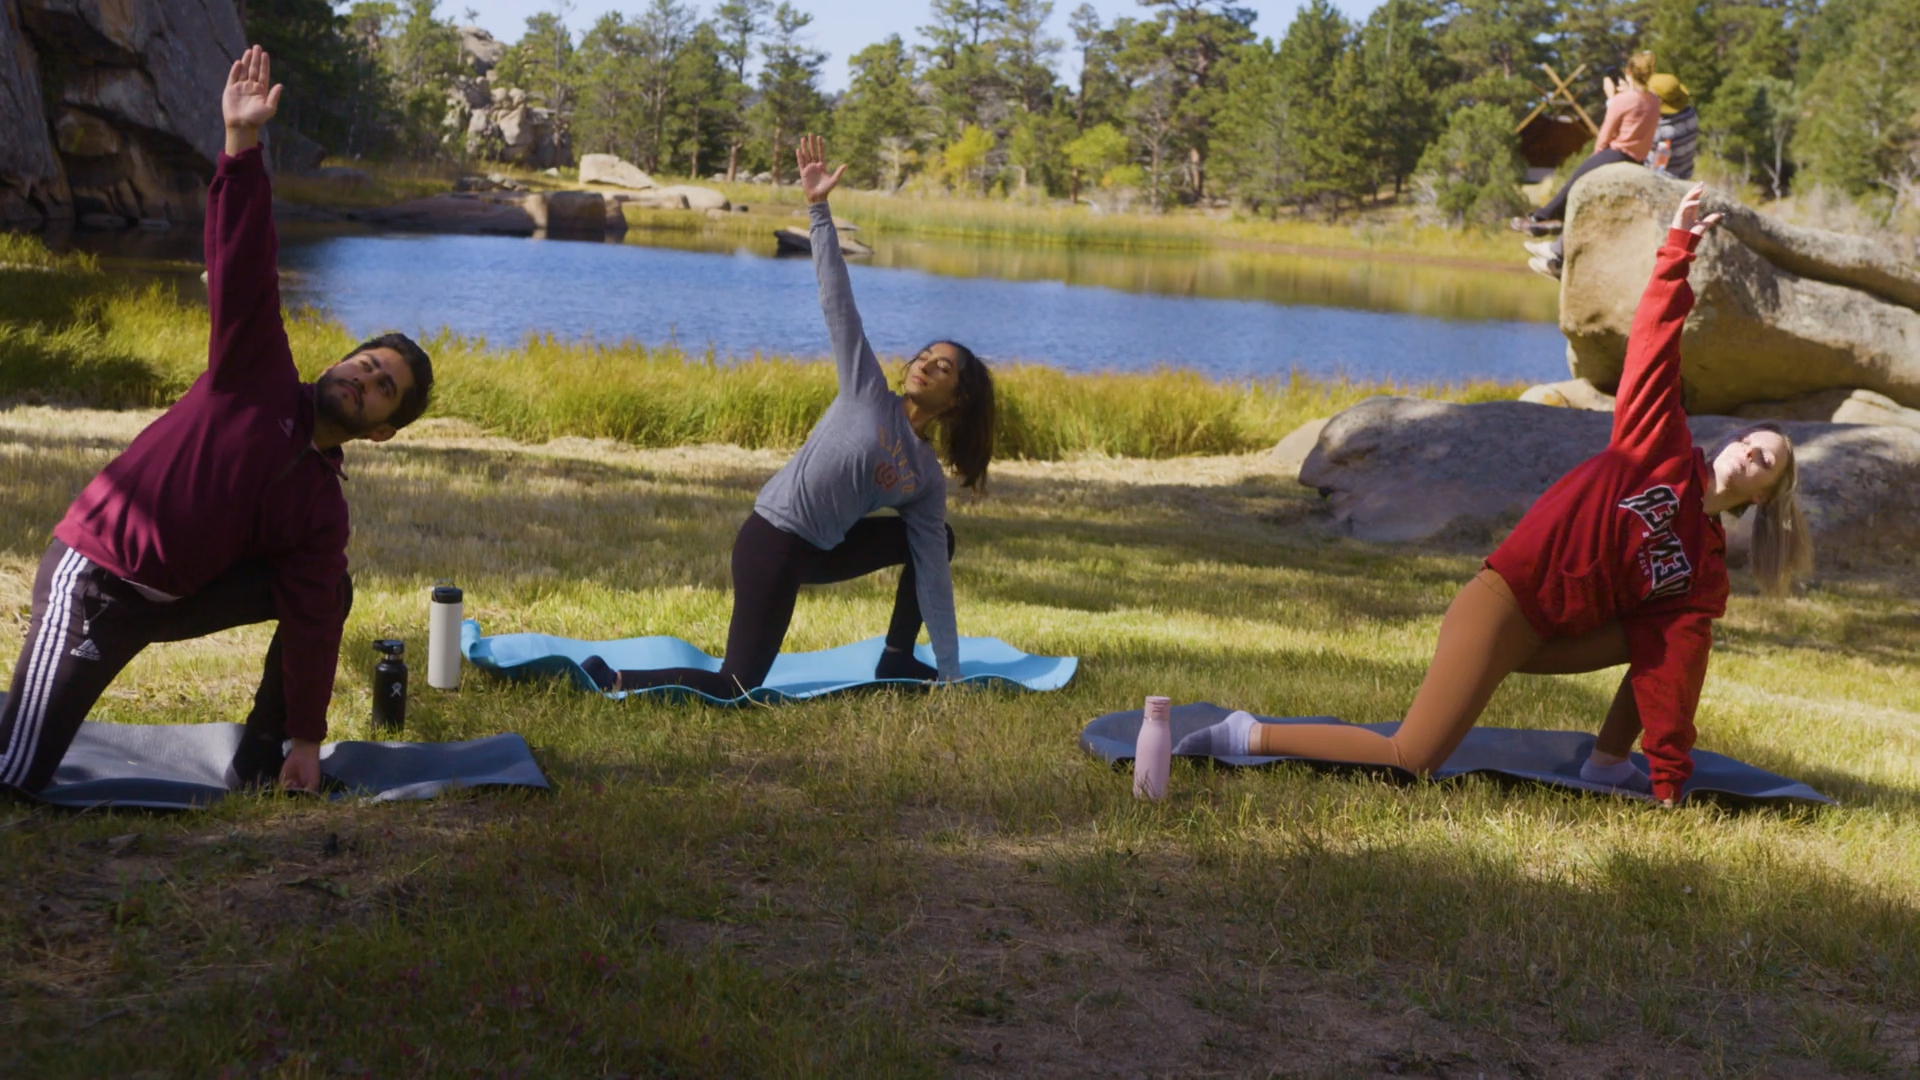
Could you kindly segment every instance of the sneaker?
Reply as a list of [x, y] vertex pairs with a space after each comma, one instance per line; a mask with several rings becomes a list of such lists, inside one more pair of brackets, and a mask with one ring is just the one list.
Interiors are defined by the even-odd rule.
[[1556, 280], [1561, 280], [1562, 264], [1559, 260], [1552, 260], [1536, 255], [1529, 260], [1529, 268], [1538, 274]]
[[1562, 223], [1558, 221], [1542, 222], [1527, 216], [1518, 216], [1509, 220], [1508, 227], [1513, 231], [1536, 237], [1552, 235], [1561, 231]]
[[276, 733], [249, 730], [243, 733], [241, 742], [225, 772], [225, 781], [229, 789], [234, 791], [257, 788], [270, 788], [277, 784], [285, 762], [284, 739]]
[[1560, 253], [1555, 249], [1553, 241], [1545, 240], [1527, 241], [1523, 246], [1529, 254], [1551, 262], [1558, 262], [1561, 257]]
[[618, 672], [610, 667], [601, 657], [594, 655], [586, 658], [580, 662], [580, 666], [601, 692], [612, 692], [618, 687], [619, 681]]

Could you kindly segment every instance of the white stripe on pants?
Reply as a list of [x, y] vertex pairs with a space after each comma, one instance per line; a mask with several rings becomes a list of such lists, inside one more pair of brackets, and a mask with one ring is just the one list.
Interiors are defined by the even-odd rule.
[[26, 700], [16, 705], [13, 729], [4, 765], [0, 767], [0, 784], [19, 785], [24, 782], [38, 748], [48, 702], [70, 622], [75, 581], [92, 565], [76, 551], [69, 550], [58, 565], [49, 587], [47, 602], [37, 637], [33, 644], [23, 691]]

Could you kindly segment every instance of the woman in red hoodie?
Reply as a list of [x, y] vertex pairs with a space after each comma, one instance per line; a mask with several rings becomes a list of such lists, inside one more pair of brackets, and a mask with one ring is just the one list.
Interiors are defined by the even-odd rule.
[[1664, 804], [1676, 802], [1692, 770], [1693, 720], [1712, 642], [1711, 622], [1723, 614], [1728, 591], [1720, 513], [1756, 511], [1752, 565], [1765, 590], [1777, 595], [1811, 566], [1811, 545], [1797, 506], [1793, 446], [1777, 427], [1763, 423], [1731, 434], [1709, 457], [1693, 447], [1681, 399], [1679, 337], [1694, 298], [1686, 278], [1698, 240], [1718, 224], [1720, 214], [1696, 221], [1703, 186], [1695, 186], [1682, 201], [1633, 322], [1609, 446], [1550, 487], [1453, 601], [1441, 626], [1434, 660], [1403, 722], [1391, 737], [1346, 724], [1267, 725], [1241, 712], [1182, 741], [1176, 753], [1273, 756], [1393, 766], [1424, 776], [1449, 758], [1508, 673], [1580, 673], [1625, 663], [1629, 667], [1581, 777], [1591, 781], [1644, 790], [1649, 781], [1627, 758], [1636, 735], [1651, 765], [1651, 793]]

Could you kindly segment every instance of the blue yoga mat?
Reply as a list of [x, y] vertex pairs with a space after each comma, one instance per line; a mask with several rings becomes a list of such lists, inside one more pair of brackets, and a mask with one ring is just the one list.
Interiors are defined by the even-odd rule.
[[[1438, 781], [1477, 773], [1651, 802], [1651, 795], [1581, 780], [1578, 773], [1596, 739], [1589, 733], [1475, 726], [1445, 764], [1432, 775]], [[1719, 754], [1695, 749], [1693, 756], [1695, 771], [1682, 791], [1682, 799], [1705, 797], [1736, 804], [1807, 803], [1833, 805], [1835, 801], [1803, 784]], [[1102, 715], [1088, 723], [1079, 740], [1083, 749], [1114, 764], [1132, 761], [1143, 713], [1139, 709]], [[1170, 714], [1173, 742], [1224, 719], [1233, 711], [1208, 702], [1173, 707]], [[1255, 767], [1302, 759], [1245, 756], [1212, 758], [1219, 764], [1236, 767]], [[1334, 717], [1258, 718], [1264, 722], [1286, 724], [1340, 722]], [[1362, 725], [1386, 736], [1397, 730], [1398, 722]], [[1648, 767], [1644, 756], [1635, 753], [1633, 760], [1644, 771]], [[1310, 762], [1319, 766], [1350, 767], [1338, 762]], [[1399, 769], [1388, 770], [1411, 781], [1412, 775]]]
[[[588, 641], [529, 633], [483, 636], [477, 621], [467, 619], [462, 628], [462, 650], [467, 660], [483, 670], [509, 677], [567, 676], [582, 689], [598, 691], [578, 662], [596, 654], [616, 669], [629, 671], [691, 666], [717, 672], [722, 662], [677, 637], [657, 636], [608, 641]], [[804, 699], [863, 686], [888, 684], [925, 685], [911, 680], [878, 680], [873, 674], [885, 643], [878, 637], [818, 652], [780, 653], [762, 687], [732, 699], [718, 699], [684, 687], [658, 687], [629, 693], [692, 696], [719, 704], [762, 703]], [[1077, 658], [1033, 656], [995, 638], [960, 638], [961, 682], [1008, 685], [1032, 691], [1051, 691], [1067, 685], [1077, 669]], [[934, 663], [929, 646], [916, 646], [916, 656], [925, 663]]]
[[[135, 725], [83, 722], [48, 787], [38, 792], [14, 792], [44, 803], [78, 809], [98, 807], [174, 810], [204, 808], [229, 794], [223, 777], [244, 730], [240, 724]], [[526, 743], [518, 734], [503, 734], [481, 739], [452, 743], [343, 742], [323, 744], [320, 758], [325, 797], [394, 801], [427, 799], [463, 788], [516, 787], [544, 790], [550, 787]]]

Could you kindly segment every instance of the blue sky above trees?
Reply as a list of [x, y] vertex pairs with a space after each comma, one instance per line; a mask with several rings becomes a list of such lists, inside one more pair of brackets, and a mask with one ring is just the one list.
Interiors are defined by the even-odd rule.
[[[930, 20], [926, 0], [798, 0], [795, 6], [813, 15], [812, 44], [830, 55], [822, 74], [822, 88], [830, 93], [844, 90], [848, 82], [847, 58], [863, 48], [896, 32], [911, 45], [917, 28]], [[442, 0], [441, 15], [464, 22], [467, 9], [477, 12], [477, 23], [508, 44], [518, 41], [528, 16], [553, 9], [553, 0]], [[1237, 0], [1238, 5], [1254, 9], [1260, 14], [1253, 27], [1263, 37], [1280, 37], [1302, 4], [1299, 0]], [[605, 12], [615, 10], [635, 14], [644, 6], [646, 0], [578, 0], [565, 21], [576, 35]], [[1120, 15], [1142, 16], [1148, 13], [1132, 0], [1090, 0], [1106, 22]], [[1056, 0], [1052, 24], [1052, 35], [1071, 42], [1067, 18], [1081, 0]], [[1362, 20], [1377, 6], [1377, 0], [1342, 0], [1334, 5], [1351, 19]], [[1064, 80], [1072, 81], [1078, 63], [1071, 49], [1063, 50], [1056, 62]], [[694, 3], [703, 17], [711, 12], [712, 0]]]

